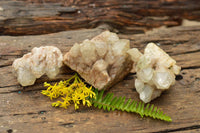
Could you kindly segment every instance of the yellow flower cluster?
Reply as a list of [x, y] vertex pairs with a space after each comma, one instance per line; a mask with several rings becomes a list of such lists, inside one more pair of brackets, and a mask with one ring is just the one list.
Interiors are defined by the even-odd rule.
[[64, 101], [59, 101], [52, 103], [52, 106], [57, 107], [61, 107], [66, 108], [73, 103], [75, 104], [75, 110], [79, 108], [79, 104], [82, 102], [83, 105], [87, 105], [89, 108], [92, 104], [90, 100], [88, 99], [90, 98], [94, 98], [95, 100], [96, 96], [95, 94], [92, 90], [92, 86], [88, 87], [87, 86], [78, 76], [76, 73], [74, 76], [73, 76], [69, 79], [65, 81], [60, 81], [58, 84], [52, 85], [46, 82], [44, 84], [45, 87], [48, 87], [47, 90], [42, 90], [41, 94], [48, 96], [51, 100], [57, 98], [61, 96], [61, 99]]

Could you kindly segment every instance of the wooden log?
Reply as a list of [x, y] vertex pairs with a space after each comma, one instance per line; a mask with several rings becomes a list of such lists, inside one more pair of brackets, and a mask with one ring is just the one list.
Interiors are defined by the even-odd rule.
[[[35, 85], [23, 88], [17, 83], [16, 77], [13, 76], [11, 65], [14, 59], [15, 59], [30, 51], [33, 47], [45, 45], [53, 45], [59, 47], [65, 54], [75, 42], [81, 42], [87, 38], [89, 39], [105, 30], [106, 27], [100, 27], [93, 29], [87, 29], [74, 31], [70, 31], [44, 35], [32, 36], [22, 36], [16, 37], [4, 36], [0, 36], [0, 103], [1, 107], [0, 112], [0, 132], [59, 132], [80, 132], [82, 133], [95, 132], [157, 132], [199, 132], [200, 128], [200, 102], [200, 81], [199, 83], [200, 76], [200, 60], [200, 27], [179, 27], [164, 29], [159, 29], [155, 31], [148, 32], [145, 34], [129, 35], [119, 34], [121, 38], [126, 38], [131, 40], [131, 47], [136, 47], [142, 50], [148, 42], [155, 42], [172, 56], [182, 68], [181, 74], [176, 79], [176, 84], [167, 91], [162, 94], [162, 96], [151, 102], [162, 109], [166, 113], [172, 117], [173, 121], [174, 122], [168, 123], [146, 117], [142, 118], [138, 115], [119, 111], [108, 112], [94, 108], [81, 107], [80, 110], [74, 111], [74, 107], [70, 106], [67, 110], [63, 109], [59, 109], [51, 107], [51, 101], [40, 93], [43, 88], [43, 82], [46, 81], [53, 83], [62, 79], [67, 79], [72, 75], [72, 71], [65, 67], [63, 67], [61, 72], [55, 80], [49, 80], [45, 75], [40, 79], [38, 79]], [[135, 73], [130, 73], [125, 79], [114, 86], [108, 91], [113, 93], [117, 96], [124, 96], [140, 101], [134, 86]]]
[[[32, 35], [52, 33], [62, 31], [84, 28], [94, 28], [100, 24], [105, 23], [110, 25], [120, 32], [128, 34], [139, 33], [143, 33], [148, 30], [152, 28], [159, 27], [163, 25], [170, 27], [171, 26], [176, 26], [181, 24], [183, 18], [200, 21], [200, 1], [196, 0], [154, 0], [150, 1], [144, 0], [108, 1], [103, 0], [97, 1], [89, 0], [85, 1], [77, 0], [71, 0], [66, 2], [65, 0], [25, 0], [21, 1], [11, 0], [7, 0], [5, 1], [0, 1], [0, 35]], [[53, 2], [55, 3], [48, 3]]]

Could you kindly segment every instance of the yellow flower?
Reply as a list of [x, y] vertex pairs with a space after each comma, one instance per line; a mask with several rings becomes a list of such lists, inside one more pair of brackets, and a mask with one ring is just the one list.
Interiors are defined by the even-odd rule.
[[52, 106], [57, 107], [67, 108], [72, 103], [74, 103], [75, 107], [75, 111], [77, 109], [79, 109], [79, 104], [82, 102], [83, 105], [87, 105], [89, 107], [93, 104], [87, 99], [90, 98], [96, 98], [96, 96], [94, 92], [92, 90], [92, 86], [91, 86], [88, 88], [86, 84], [79, 78], [77, 74], [76, 74], [69, 79], [65, 81], [61, 81], [57, 84], [52, 85], [46, 82], [44, 83], [44, 87], [48, 87], [47, 90], [42, 90], [41, 94], [48, 96], [51, 100], [57, 98], [61, 96], [61, 99], [64, 101], [59, 101], [52, 103]]

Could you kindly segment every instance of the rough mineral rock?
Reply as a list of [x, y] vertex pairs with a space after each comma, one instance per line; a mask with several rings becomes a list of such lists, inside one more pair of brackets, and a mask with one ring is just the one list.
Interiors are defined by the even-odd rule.
[[76, 71], [90, 84], [99, 89], [99, 90], [108, 88], [115, 83], [120, 80], [126, 75], [130, 72], [133, 63], [128, 54], [126, 53], [130, 48], [129, 40], [123, 39], [119, 39], [117, 35], [114, 33], [107, 31], [106, 31], [101, 34], [97, 36], [90, 40], [86, 39], [80, 44], [76, 43], [64, 57], [64, 63], [70, 67], [72, 69]]
[[132, 60], [135, 62], [136, 66], [135, 65], [136, 69], [137, 78], [135, 81], [135, 86], [137, 91], [140, 95], [140, 99], [146, 103], [149, 102], [157, 97], [159, 97], [164, 90], [168, 89], [171, 85], [175, 84], [175, 74], [178, 75], [181, 69], [180, 67], [176, 65], [176, 61], [173, 59], [166, 53], [155, 44], [153, 43], [149, 43], [145, 49], [143, 54], [138, 51], [138, 49], [134, 48], [126, 52], [130, 55], [131, 55]]
[[50, 78], [54, 78], [59, 72], [59, 68], [62, 66], [62, 62], [63, 58], [61, 51], [56, 47], [52, 46], [46, 46], [44, 47], [40, 47], [38, 48], [36, 47], [32, 49], [31, 53], [26, 54], [21, 58], [15, 60], [12, 65], [17, 75], [18, 82], [23, 86], [26, 86], [34, 84], [35, 80], [45, 74]]

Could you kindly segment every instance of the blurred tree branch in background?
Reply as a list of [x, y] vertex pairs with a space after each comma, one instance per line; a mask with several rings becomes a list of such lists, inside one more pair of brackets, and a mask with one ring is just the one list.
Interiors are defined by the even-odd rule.
[[94, 28], [102, 24], [106, 24], [116, 31], [126, 34], [132, 34], [143, 33], [148, 30], [154, 28], [162, 26], [166, 26], [168, 27], [181, 25], [183, 19], [186, 19], [200, 21], [200, 0], [124, 0], [126, 1], [120, 0], [4, 0], [0, 2], [0, 35], [32, 35], [52, 33], [62, 31], [78, 29], [83, 28]]

